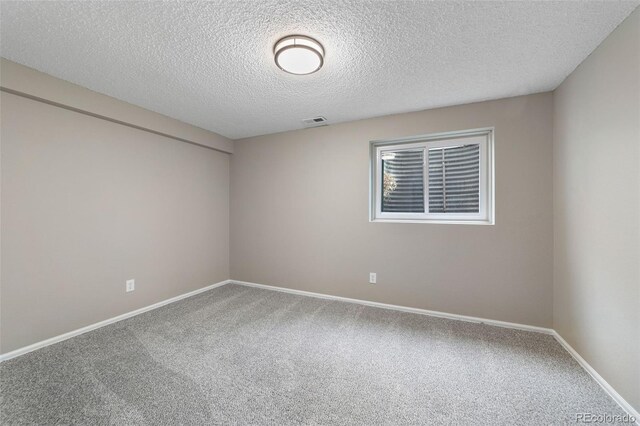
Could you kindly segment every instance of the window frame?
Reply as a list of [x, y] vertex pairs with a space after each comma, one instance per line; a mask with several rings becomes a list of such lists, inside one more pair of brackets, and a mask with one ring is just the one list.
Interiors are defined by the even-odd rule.
[[[370, 142], [370, 174], [369, 191], [370, 199], [369, 222], [420, 223], [474, 224], [491, 225], [495, 224], [494, 209], [495, 202], [494, 177], [494, 127], [477, 129], [429, 134], [398, 139], [382, 140], [375, 140]], [[428, 153], [429, 149], [464, 145], [479, 144], [479, 213], [429, 213], [429, 190]], [[382, 212], [382, 153], [391, 151], [396, 152], [403, 150], [415, 150], [419, 148], [424, 150], [423, 159], [424, 165], [423, 180], [423, 190], [425, 213]]]

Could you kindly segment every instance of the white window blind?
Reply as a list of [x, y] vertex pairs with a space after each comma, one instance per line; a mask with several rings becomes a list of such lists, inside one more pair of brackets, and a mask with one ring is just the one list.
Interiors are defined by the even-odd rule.
[[424, 150], [405, 150], [407, 151], [388, 152], [382, 156], [383, 172], [382, 176], [383, 182], [382, 212], [424, 212]]
[[453, 147], [432, 148], [428, 150], [429, 196], [429, 213], [478, 213], [480, 199], [479, 195], [480, 185], [480, 152], [479, 145], [465, 145]]

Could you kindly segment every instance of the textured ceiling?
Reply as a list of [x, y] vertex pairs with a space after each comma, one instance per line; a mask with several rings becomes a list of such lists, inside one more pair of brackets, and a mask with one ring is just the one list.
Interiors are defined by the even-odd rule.
[[[638, 1], [540, 2], [286, 1], [256, 1], [174, 2], [2, 2], [0, 6], [1, 31], [0, 54], [8, 59], [111, 96], [233, 138], [283, 131], [303, 127], [300, 120], [322, 114], [333, 123], [389, 114], [552, 90], [638, 5]], [[315, 37], [326, 47], [325, 67], [311, 76], [293, 76], [280, 71], [273, 62], [272, 46], [280, 38], [293, 32]]]

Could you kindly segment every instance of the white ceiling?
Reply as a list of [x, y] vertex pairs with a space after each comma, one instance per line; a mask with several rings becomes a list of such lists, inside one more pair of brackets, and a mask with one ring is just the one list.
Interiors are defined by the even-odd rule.
[[[170, 2], [1, 2], [0, 54], [6, 58], [91, 89], [213, 131], [234, 139], [300, 128], [302, 119], [322, 115], [333, 123], [389, 114], [553, 90], [638, 5], [640, 1], [536, 2], [306, 1], [254, 1]], [[273, 63], [272, 46], [280, 37], [297, 33], [316, 37], [326, 48], [325, 65], [317, 74], [296, 77], [282, 72]]]

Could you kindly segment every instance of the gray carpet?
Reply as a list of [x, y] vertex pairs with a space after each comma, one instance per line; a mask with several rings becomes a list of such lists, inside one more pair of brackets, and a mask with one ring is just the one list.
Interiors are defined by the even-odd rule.
[[204, 424], [350, 424], [367, 425], [390, 424], [533, 424], [576, 424], [576, 413], [625, 414], [551, 336], [400, 312], [234, 285], [225, 286], [13, 359], [0, 364], [0, 419], [3, 424], [117, 424], [121, 425]]

